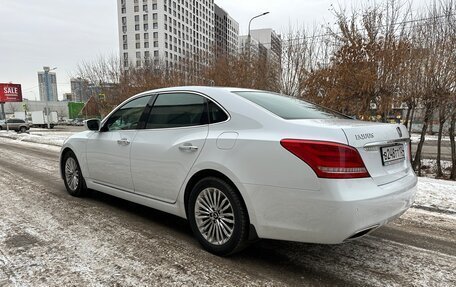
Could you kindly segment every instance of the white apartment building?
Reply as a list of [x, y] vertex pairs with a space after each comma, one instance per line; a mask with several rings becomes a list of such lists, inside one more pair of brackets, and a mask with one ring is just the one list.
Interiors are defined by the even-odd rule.
[[238, 52], [239, 38], [239, 23], [235, 20], [223, 9], [216, 4], [214, 5], [214, 12], [215, 22], [215, 35], [216, 51], [215, 49], [216, 56], [229, 55], [234, 55]]
[[122, 65], [126, 69], [131, 66], [135, 67], [152, 66], [156, 68], [162, 67], [179, 68], [185, 67], [186, 60], [193, 60], [196, 66], [208, 64], [211, 59], [211, 52], [214, 45], [214, 0], [117, 0], [118, 8], [118, 25]]
[[238, 52], [242, 54], [251, 52], [250, 53], [251, 58], [266, 57], [266, 54], [264, 53], [266, 49], [259, 41], [251, 37], [250, 40], [250, 44], [249, 41], [248, 35], [241, 35], [243, 36], [239, 36]]
[[47, 79], [49, 86], [49, 95], [47, 95], [46, 84], [46, 79], [44, 71], [39, 71], [38, 74], [39, 91], [40, 101], [58, 101], [57, 82], [56, 78], [56, 74], [53, 72], [49, 72], [48, 75], [48, 79]]
[[[251, 39], [251, 43], [250, 48], [252, 54], [260, 56], [265, 56], [269, 59], [281, 64], [282, 45], [282, 41], [280, 35], [276, 34], [273, 29], [268, 28], [266, 29], [255, 29], [250, 31]], [[248, 36], [239, 36], [240, 45], [239, 46], [240, 52], [247, 50]]]

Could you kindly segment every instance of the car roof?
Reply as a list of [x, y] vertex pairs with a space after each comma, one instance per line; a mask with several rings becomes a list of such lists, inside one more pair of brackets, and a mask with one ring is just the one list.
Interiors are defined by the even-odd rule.
[[146, 91], [139, 94], [136, 96], [141, 96], [145, 94], [165, 92], [176, 91], [191, 91], [206, 94], [211, 97], [217, 100], [218, 96], [217, 96], [219, 92], [229, 93], [243, 91], [259, 91], [261, 90], [249, 89], [245, 88], [227, 87], [204, 86], [177, 86], [175, 87], [169, 87], [151, 90]]

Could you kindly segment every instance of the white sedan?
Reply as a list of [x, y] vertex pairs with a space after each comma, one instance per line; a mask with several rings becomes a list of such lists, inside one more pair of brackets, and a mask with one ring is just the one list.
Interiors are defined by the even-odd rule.
[[89, 188], [96, 190], [188, 219], [195, 236], [206, 250], [219, 255], [227, 255], [240, 250], [255, 238], [264, 238], [328, 244], [335, 244], [360, 237], [401, 215], [411, 206], [415, 195], [417, 180], [410, 163], [410, 142], [407, 129], [402, 125], [358, 121], [319, 106], [304, 101], [270, 92], [235, 88], [193, 87], [179, 87], [148, 91], [132, 97], [122, 103], [103, 120], [89, 120], [85, 122], [88, 130], [74, 135], [67, 139], [62, 147], [60, 160], [61, 174], [68, 192], [75, 196], [83, 196]]

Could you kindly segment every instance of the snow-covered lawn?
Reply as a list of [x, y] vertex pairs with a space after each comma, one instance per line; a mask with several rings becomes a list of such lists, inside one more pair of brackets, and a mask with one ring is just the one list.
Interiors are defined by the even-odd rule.
[[418, 178], [418, 190], [415, 201], [414, 206], [434, 209], [445, 212], [456, 214], [456, 182], [454, 181], [435, 179], [423, 177]]
[[53, 132], [39, 130], [35, 131], [32, 130], [27, 133], [17, 133], [13, 131], [8, 132], [3, 130], [4, 131], [0, 131], [0, 137], [7, 138], [15, 140], [22, 142], [36, 143], [61, 147], [65, 139], [74, 134], [74, 132], [62, 131], [51, 131]]
[[[421, 137], [420, 134], [416, 133], [412, 133], [410, 136], [410, 138], [413, 143], [417, 143], [419, 142]], [[438, 140], [438, 136], [436, 135], [426, 135], [425, 138], [425, 140], [429, 140], [436, 141]], [[442, 141], [450, 141], [449, 136], [443, 136], [442, 139]]]

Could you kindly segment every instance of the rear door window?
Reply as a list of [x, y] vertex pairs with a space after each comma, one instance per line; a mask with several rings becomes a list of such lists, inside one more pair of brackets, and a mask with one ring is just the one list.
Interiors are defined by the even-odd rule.
[[206, 98], [198, 95], [187, 93], [168, 93], [166, 94], [160, 94], [155, 101], [147, 121], [146, 127], [147, 129], [168, 128], [195, 126], [208, 124], [207, 102]]

